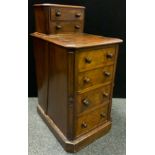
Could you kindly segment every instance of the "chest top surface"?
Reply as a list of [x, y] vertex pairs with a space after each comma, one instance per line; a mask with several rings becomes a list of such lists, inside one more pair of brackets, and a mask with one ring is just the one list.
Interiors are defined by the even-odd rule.
[[37, 7], [45, 7], [43, 6], [52, 7], [61, 7], [64, 8], [62, 7], [67, 8], [86, 8], [83, 6], [67, 5], [57, 4], [46, 3], [43, 3], [41, 4], [35, 4], [32, 6]]
[[76, 48], [74, 49], [81, 48], [97, 46], [112, 44], [120, 43], [123, 41], [120, 39], [116, 38], [106, 37], [94, 35], [83, 33], [72, 33], [62, 34], [48, 35], [36, 32], [31, 34], [34, 37], [42, 39], [57, 45], [60, 46], [67, 48]]

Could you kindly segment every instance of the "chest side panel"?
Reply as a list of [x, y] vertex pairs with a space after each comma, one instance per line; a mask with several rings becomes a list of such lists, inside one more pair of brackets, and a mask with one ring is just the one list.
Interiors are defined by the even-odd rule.
[[38, 92], [38, 100], [40, 105], [43, 109], [46, 114], [47, 108], [47, 99], [48, 83], [48, 43], [42, 40], [36, 38], [35, 37], [33, 41], [34, 49], [34, 55], [35, 59], [36, 73], [37, 82]]
[[36, 7], [34, 8], [35, 20], [35, 31], [38, 32], [43, 32], [41, 33], [46, 32], [45, 24], [44, 11], [42, 7]]
[[58, 127], [63, 133], [65, 135], [67, 135], [67, 93], [67, 52], [65, 51], [66, 50], [57, 46], [51, 45], [49, 47], [49, 77], [48, 102], [48, 113], [49, 117], [53, 120]]

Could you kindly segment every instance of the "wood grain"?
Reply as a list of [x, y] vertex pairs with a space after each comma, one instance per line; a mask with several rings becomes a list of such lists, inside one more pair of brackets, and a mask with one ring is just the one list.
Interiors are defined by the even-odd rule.
[[[103, 106], [98, 108], [99, 109], [94, 109], [96, 110], [90, 112], [92, 113], [88, 115], [88, 114], [83, 115], [77, 118], [76, 123], [77, 121], [76, 126], [76, 137], [80, 136], [80, 135], [85, 133], [98, 126], [102, 123], [102, 124], [106, 122], [107, 118], [107, 114], [108, 108], [107, 104]], [[105, 116], [101, 116], [102, 113]]]
[[[109, 65], [111, 66], [106, 66], [101, 68], [93, 69], [93, 70], [80, 73], [79, 74], [78, 79], [77, 83], [78, 81], [78, 85], [77, 90], [80, 90], [85, 89], [91, 87], [95, 85], [99, 85], [106, 82], [110, 82], [112, 81], [113, 73], [113, 65]], [[108, 75], [104, 74], [107, 73], [108, 73]]]
[[42, 108], [38, 105], [37, 108], [37, 110], [42, 119], [43, 119], [49, 128], [53, 133], [62, 146], [66, 151], [71, 153], [76, 152], [80, 150], [86, 146], [107, 133], [111, 128], [111, 122], [109, 121], [108, 120], [105, 124], [101, 125], [80, 137], [77, 138], [71, 141], [67, 139], [64, 135], [51, 118], [49, 118], [49, 116], [45, 114]]
[[67, 54], [66, 50], [61, 48], [61, 47], [50, 45], [49, 46], [49, 76], [48, 95], [48, 108], [47, 113], [49, 116], [55, 123], [63, 133], [66, 137], [67, 135], [67, 128], [68, 124], [67, 115], [68, 99], [67, 88], [67, 68], [68, 64], [67, 59]]
[[[104, 46], [103, 48], [91, 49], [86, 50], [88, 51], [84, 50], [79, 50], [78, 52], [80, 53], [77, 55], [78, 67], [78, 71], [80, 72], [90, 70], [96, 68], [106, 66], [104, 65], [114, 64], [115, 56], [115, 46], [113, 45], [109, 46]], [[110, 55], [112, 57], [107, 57]]]
[[36, 71], [38, 94], [38, 100], [39, 104], [43, 109], [45, 112], [46, 114], [47, 110], [48, 100], [47, 101], [48, 91], [48, 80], [49, 76], [48, 69], [48, 59], [49, 55], [48, 50], [48, 43], [39, 39], [35, 38], [33, 38], [33, 42], [35, 46], [34, 47], [34, 53], [35, 63]]
[[77, 49], [82, 48], [95, 47], [104, 45], [108, 45], [120, 43], [122, 42], [122, 40], [117, 38], [113, 38], [100, 36], [94, 35], [83, 33], [76, 33], [62, 34], [48, 35], [41, 33], [35, 32], [30, 35], [33, 36], [37, 38], [39, 38], [46, 41], [56, 45], [61, 46], [66, 48]]
[[83, 21], [84, 17], [84, 9], [78, 8], [74, 9], [76, 8], [67, 7], [69, 8], [59, 7], [53, 7], [55, 8], [51, 8], [50, 14], [50, 18], [53, 22], [53, 20], [71, 21], [78, 20], [76, 21], [80, 20]]
[[62, 7], [67, 8], [75, 8], [73, 9], [80, 8], [85, 9], [85, 7], [83, 6], [69, 5], [56, 4], [48, 3], [42, 3], [40, 4], [35, 4], [32, 6], [41, 7], [39, 6], [52, 7], [59, 7], [64, 8]]
[[116, 68], [116, 64], [118, 52], [118, 44], [123, 40], [112, 38], [110, 38], [80, 33], [61, 34], [49, 35], [38, 33], [33, 33], [35, 50], [36, 67], [38, 83], [39, 99], [38, 111], [41, 116], [55, 135], [66, 151], [75, 152], [81, 149], [101, 136], [108, 132], [111, 126], [111, 115], [112, 95]]
[[105, 101], [109, 101], [111, 94], [111, 85], [105, 85], [107, 86], [100, 87], [96, 89], [91, 90], [81, 94], [77, 94], [77, 98], [76, 101], [77, 101], [76, 108], [76, 112], [77, 114], [87, 111], [91, 109], [97, 105], [104, 104], [107, 102]]
[[[83, 32], [84, 24], [84, 7], [76, 6], [63, 5], [49, 4], [35, 4], [34, 6], [35, 24], [35, 31], [38, 32], [46, 34], [67, 33], [65, 32]], [[61, 25], [61, 29], [60, 27]]]
[[[83, 32], [83, 22], [81, 21], [72, 21], [68, 22], [64, 21], [54, 21], [50, 24], [49, 33], [51, 34], [66, 33], [73, 32], [78, 33], [76, 32], [80, 33], [78, 32]], [[78, 28], [75, 27], [78, 26]]]

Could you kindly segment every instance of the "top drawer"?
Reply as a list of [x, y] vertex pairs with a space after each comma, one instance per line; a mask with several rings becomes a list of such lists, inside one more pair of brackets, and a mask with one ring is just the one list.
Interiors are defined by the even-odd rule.
[[84, 18], [84, 9], [68, 8], [54, 7], [55, 8], [51, 8], [50, 11], [51, 20], [83, 20]]
[[85, 71], [99, 67], [103, 67], [105, 65], [113, 64], [115, 60], [115, 46], [109, 46], [102, 48], [98, 49], [90, 50], [92, 49], [85, 51], [79, 51], [79, 53], [77, 55], [77, 59], [78, 71], [83, 72], [81, 71]]

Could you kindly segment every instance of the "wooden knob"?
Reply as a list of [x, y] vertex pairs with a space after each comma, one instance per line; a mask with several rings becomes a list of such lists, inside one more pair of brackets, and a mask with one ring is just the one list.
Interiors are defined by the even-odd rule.
[[76, 30], [77, 29], [80, 29], [80, 26], [79, 25], [75, 25]]
[[61, 16], [61, 11], [59, 10], [56, 11], [56, 16]]
[[90, 81], [91, 80], [87, 77], [84, 78], [84, 83], [89, 83]]
[[85, 60], [86, 63], [91, 63], [92, 61], [93, 60], [89, 57], [86, 57]]
[[84, 105], [88, 106], [90, 103], [88, 99], [85, 99], [82, 101]]
[[80, 17], [81, 15], [81, 13], [76, 13], [75, 15], [76, 17]]
[[104, 75], [108, 77], [112, 74], [111, 73], [107, 71], [104, 71]]
[[84, 121], [81, 125], [82, 128], [87, 128], [87, 125]]
[[105, 116], [107, 115], [103, 112], [99, 115], [103, 118], [107, 117]]
[[113, 56], [113, 54], [111, 53], [109, 53], [105, 56], [108, 58], [112, 58]]
[[60, 25], [56, 25], [56, 29], [61, 29], [63, 27]]
[[110, 95], [106, 92], [103, 92], [103, 96], [108, 97]]

